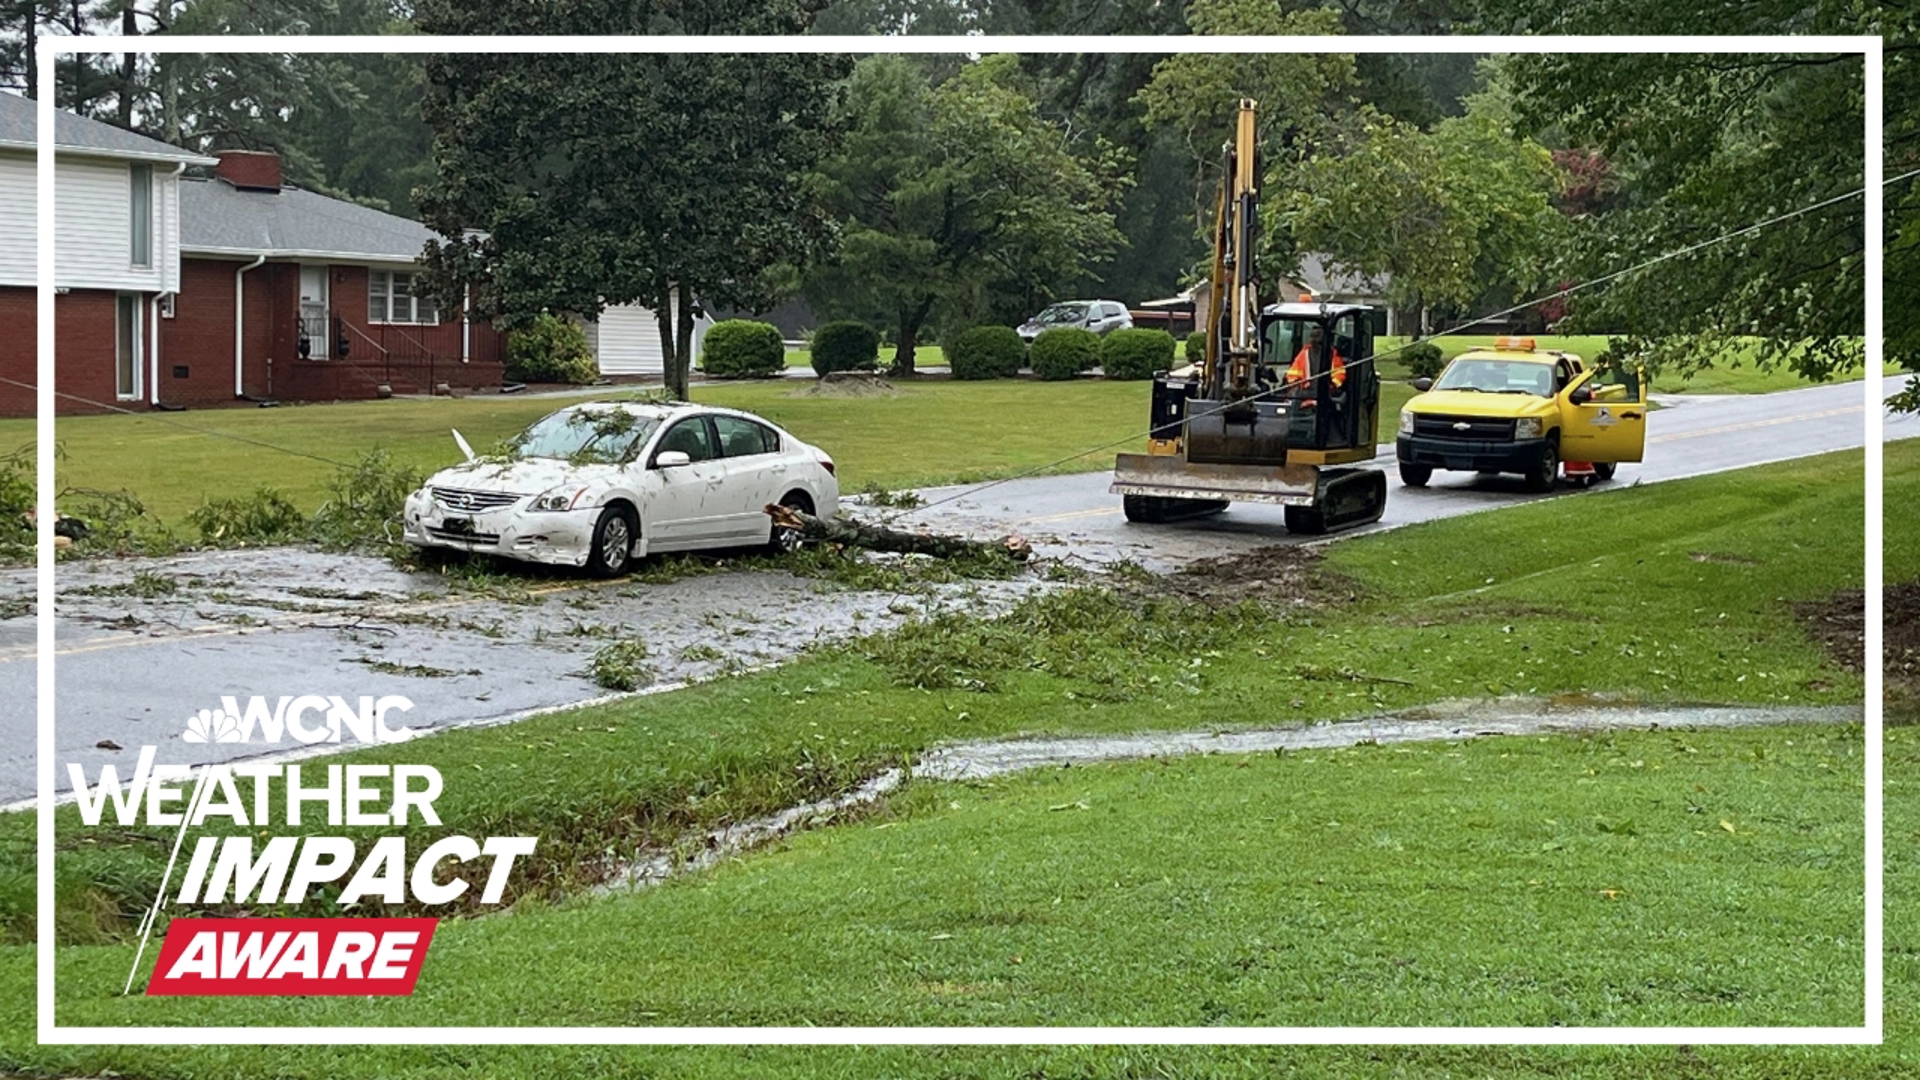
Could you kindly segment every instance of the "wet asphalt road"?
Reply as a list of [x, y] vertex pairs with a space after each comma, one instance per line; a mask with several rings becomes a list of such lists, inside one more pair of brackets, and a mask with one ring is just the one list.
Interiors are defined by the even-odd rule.
[[[586, 673], [591, 654], [614, 637], [637, 633], [647, 641], [657, 680], [666, 683], [784, 659], [812, 641], [880, 628], [933, 604], [990, 608], [1010, 596], [1009, 586], [953, 587], [923, 598], [843, 591], [783, 574], [726, 572], [659, 584], [529, 576], [517, 602], [453, 594], [433, 575], [406, 575], [377, 559], [274, 549], [196, 554], [167, 560], [90, 561], [61, 567], [57, 631], [57, 789], [66, 790], [65, 763], [80, 762], [91, 776], [105, 762], [130, 772], [140, 745], [158, 744], [162, 762], [234, 760], [289, 746], [182, 742], [187, 717], [229, 695], [405, 695], [415, 704], [394, 726], [429, 728], [502, 720], [603, 695]], [[992, 536], [1018, 530], [1041, 552], [1102, 562], [1127, 557], [1161, 569], [1195, 558], [1290, 542], [1278, 507], [1242, 504], [1212, 518], [1166, 526], [1128, 525], [1103, 472], [1015, 481], [980, 490], [938, 489], [924, 493], [934, 505], [901, 521]], [[1651, 415], [1647, 464], [1622, 467], [1612, 487], [1698, 475], [1863, 445], [1867, 403], [1860, 383], [1756, 396], [1678, 399]], [[34, 793], [34, 620], [0, 619], [0, 805]], [[1344, 536], [1551, 497], [1521, 494], [1518, 478], [1439, 473], [1424, 491], [1393, 484], [1382, 523]], [[128, 595], [123, 586], [142, 568], [174, 580], [175, 592], [151, 597]], [[0, 596], [31, 596], [31, 570], [0, 573]], [[1888, 419], [1887, 439], [1920, 437], [1920, 420]], [[1391, 450], [1378, 463], [1392, 470]]]

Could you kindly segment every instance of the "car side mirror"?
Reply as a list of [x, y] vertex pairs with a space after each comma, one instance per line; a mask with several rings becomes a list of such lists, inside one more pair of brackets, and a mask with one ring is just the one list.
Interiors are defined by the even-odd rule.
[[1420, 377], [1413, 380], [1412, 385], [1417, 392], [1426, 392], [1432, 389], [1433, 381], [1430, 377]]
[[667, 450], [656, 454], [654, 460], [654, 467], [662, 469], [691, 465], [691, 458], [686, 452], [674, 450]]
[[1591, 388], [1588, 384], [1582, 384], [1569, 393], [1568, 398], [1573, 405], [1586, 405], [1592, 401], [1593, 395]]

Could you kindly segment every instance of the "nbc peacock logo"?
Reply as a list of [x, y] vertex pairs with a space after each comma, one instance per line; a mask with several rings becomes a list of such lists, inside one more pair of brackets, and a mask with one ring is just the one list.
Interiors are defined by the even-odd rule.
[[339, 743], [348, 738], [370, 744], [402, 742], [423, 733], [421, 729], [389, 726], [388, 714], [411, 710], [412, 700], [402, 696], [360, 696], [355, 702], [338, 695], [284, 695], [273, 701], [263, 696], [251, 696], [243, 704], [237, 696], [222, 696], [220, 707], [201, 709], [187, 717], [180, 741], [194, 744], [279, 743], [288, 738], [302, 744]]

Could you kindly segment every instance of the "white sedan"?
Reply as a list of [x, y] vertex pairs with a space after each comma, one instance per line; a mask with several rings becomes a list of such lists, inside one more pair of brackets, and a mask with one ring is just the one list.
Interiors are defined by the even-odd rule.
[[761, 418], [735, 410], [678, 403], [582, 403], [548, 415], [511, 440], [503, 453], [476, 457], [454, 433], [470, 460], [435, 474], [405, 501], [404, 540], [418, 547], [497, 555], [535, 562], [583, 567], [600, 576], [614, 576], [648, 553], [763, 544], [785, 552], [799, 546], [798, 534], [774, 527], [763, 507], [777, 502], [826, 519], [837, 514], [838, 486], [831, 457]]

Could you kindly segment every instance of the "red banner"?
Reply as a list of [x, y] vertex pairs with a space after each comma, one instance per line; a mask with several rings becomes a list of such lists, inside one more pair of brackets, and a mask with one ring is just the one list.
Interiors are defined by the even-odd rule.
[[406, 918], [298, 918], [176, 919], [171, 922], [146, 993], [150, 995], [411, 995], [438, 920], [433, 917]]

